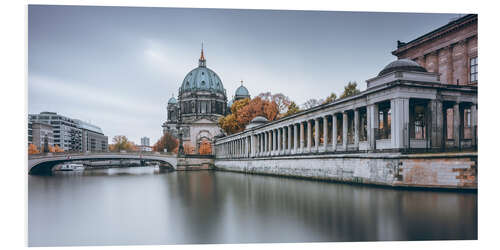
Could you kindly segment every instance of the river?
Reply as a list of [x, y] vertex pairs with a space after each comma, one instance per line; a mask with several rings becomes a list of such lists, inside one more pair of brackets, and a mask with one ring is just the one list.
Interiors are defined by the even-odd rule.
[[75, 173], [70, 172], [45, 176], [28, 176], [28, 246], [57, 246], [155, 244], [244, 243], [304, 242], [363, 241], [477, 239], [477, 193], [411, 190], [398, 190], [389, 188], [321, 182], [297, 179], [214, 171], [162, 172], [153, 167], [133, 167], [92, 170]]

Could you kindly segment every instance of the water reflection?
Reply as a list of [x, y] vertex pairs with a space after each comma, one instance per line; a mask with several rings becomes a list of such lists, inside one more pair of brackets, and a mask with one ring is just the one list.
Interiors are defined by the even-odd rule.
[[308, 242], [337, 241], [415, 240], [452, 239], [477, 239], [477, 194], [463, 193], [398, 190], [262, 176], [210, 171], [161, 173], [157, 168], [141, 168], [114, 169], [85, 171], [80, 174], [65, 174], [50, 176], [29, 176], [29, 246], [82, 245], [163, 244], [186, 243]]

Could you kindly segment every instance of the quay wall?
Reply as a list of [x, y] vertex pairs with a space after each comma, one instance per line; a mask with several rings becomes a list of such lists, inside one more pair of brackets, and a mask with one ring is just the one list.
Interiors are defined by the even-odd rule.
[[209, 170], [214, 169], [214, 157], [211, 155], [184, 155], [182, 156], [178, 156], [177, 160], [177, 164], [175, 169], [178, 171], [201, 170]]
[[215, 169], [225, 171], [293, 177], [351, 183], [371, 184], [398, 187], [415, 187], [461, 189], [477, 189], [477, 153], [450, 153], [418, 154], [406, 155], [398, 153], [339, 154], [307, 156], [294, 156], [223, 159], [215, 159]]

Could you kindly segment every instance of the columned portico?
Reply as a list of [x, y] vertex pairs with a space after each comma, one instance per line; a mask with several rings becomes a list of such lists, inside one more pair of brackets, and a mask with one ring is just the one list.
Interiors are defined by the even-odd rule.
[[[477, 145], [477, 86], [452, 86], [440, 84], [437, 74], [420, 71], [388, 71], [384, 69], [381, 73], [386, 74], [367, 80], [368, 89], [354, 96], [337, 100], [332, 103], [322, 105], [273, 121], [267, 121], [258, 126], [252, 127], [234, 135], [230, 135], [217, 140], [215, 152], [225, 158], [257, 156], [258, 157], [282, 155], [287, 157], [299, 154], [313, 155], [319, 152], [323, 155], [366, 152], [368, 150], [373, 153], [386, 152], [398, 152], [409, 153], [427, 150], [453, 150], [465, 148], [470, 149]], [[419, 65], [410, 65], [415, 69]]]

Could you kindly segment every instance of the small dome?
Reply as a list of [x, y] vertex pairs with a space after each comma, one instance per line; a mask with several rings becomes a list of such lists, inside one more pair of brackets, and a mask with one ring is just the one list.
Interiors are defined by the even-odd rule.
[[268, 119], [262, 116], [258, 116], [254, 118], [250, 121], [250, 123], [246, 126], [246, 130], [247, 129], [259, 126], [268, 122], [269, 122]]
[[390, 63], [382, 69], [378, 75], [379, 76], [381, 76], [391, 72], [398, 71], [411, 71], [424, 72], [428, 72], [425, 68], [421, 66], [417, 63], [411, 60], [407, 59], [399, 59]]
[[268, 119], [262, 116], [256, 116], [256, 117], [252, 119], [250, 123], [264, 123], [268, 122]]
[[243, 96], [247, 97], [250, 96], [249, 92], [246, 87], [245, 87], [242, 85], [238, 87], [235, 93], [235, 96]]
[[176, 104], [177, 102], [176, 98], [172, 96], [168, 101], [168, 104]]

